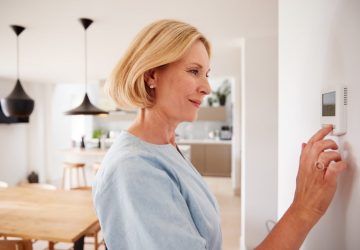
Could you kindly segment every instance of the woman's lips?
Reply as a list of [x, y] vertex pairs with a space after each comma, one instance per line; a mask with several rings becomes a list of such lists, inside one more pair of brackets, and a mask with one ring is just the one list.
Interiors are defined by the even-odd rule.
[[192, 104], [198, 108], [200, 107], [201, 103], [202, 102], [198, 100], [194, 100], [190, 99], [188, 100], [192, 103], [194, 103]]

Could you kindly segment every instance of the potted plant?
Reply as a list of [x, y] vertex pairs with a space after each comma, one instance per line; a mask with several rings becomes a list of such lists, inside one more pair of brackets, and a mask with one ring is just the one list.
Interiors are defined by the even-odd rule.
[[209, 96], [207, 98], [207, 102], [209, 107], [212, 107], [214, 104], [215, 103], [217, 102], [217, 96], [213, 93], [215, 92], [211, 92]]
[[101, 148], [101, 142], [100, 140], [102, 136], [104, 133], [104, 131], [100, 129], [97, 129], [93, 131], [92, 138], [97, 139], [98, 139], [98, 148]]
[[224, 106], [226, 104], [226, 100], [227, 96], [231, 93], [231, 86], [229, 80], [225, 80], [222, 84], [218, 89], [218, 90], [214, 92], [219, 102], [220, 106]]

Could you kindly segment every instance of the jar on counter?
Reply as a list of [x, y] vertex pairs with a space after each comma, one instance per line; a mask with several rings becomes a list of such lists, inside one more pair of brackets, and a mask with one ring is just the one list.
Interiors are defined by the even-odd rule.
[[232, 136], [232, 133], [230, 129], [230, 126], [222, 126], [220, 132], [220, 139], [223, 140], [231, 140]]

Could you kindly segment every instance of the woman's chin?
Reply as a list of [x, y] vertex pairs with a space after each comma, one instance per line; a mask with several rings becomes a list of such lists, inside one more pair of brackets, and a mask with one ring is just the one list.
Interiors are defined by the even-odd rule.
[[191, 115], [190, 115], [184, 119], [184, 122], [192, 122], [196, 121], [198, 117], [198, 113], [197, 112], [195, 113]]

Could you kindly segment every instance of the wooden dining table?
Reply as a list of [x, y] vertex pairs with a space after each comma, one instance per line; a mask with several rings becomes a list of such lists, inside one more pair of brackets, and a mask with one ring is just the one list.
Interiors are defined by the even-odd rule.
[[56, 242], [61, 242], [74, 243], [74, 250], [83, 250], [84, 236], [85, 232], [98, 221], [92, 202], [91, 190], [74, 190], [70, 191], [60, 190], [47, 190], [22, 187], [11, 187], [9, 188], [0, 188], [0, 236], [18, 237], [26, 239], [32, 239], [49, 241], [49, 249], [52, 250]]

